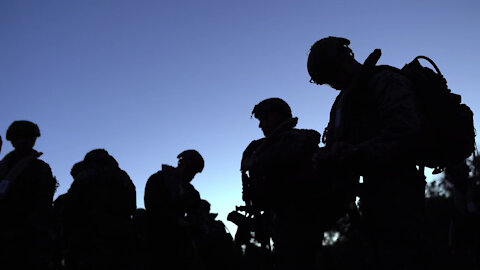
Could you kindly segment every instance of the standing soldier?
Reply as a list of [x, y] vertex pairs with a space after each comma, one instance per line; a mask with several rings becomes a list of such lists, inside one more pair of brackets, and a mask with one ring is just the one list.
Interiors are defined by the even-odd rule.
[[259, 126], [266, 137], [251, 142], [243, 154], [241, 165], [242, 173], [247, 177], [243, 182], [244, 191], [243, 198], [247, 204], [260, 210], [269, 221], [265, 222], [273, 242], [274, 259], [275, 269], [315, 269], [315, 257], [321, 246], [323, 233], [318, 226], [313, 198], [315, 175], [312, 164], [313, 154], [317, 151], [320, 140], [320, 134], [314, 130], [296, 129], [298, 118], [292, 118], [291, 110], [288, 104], [280, 98], [269, 98], [261, 102], [254, 107], [252, 113], [259, 121]]
[[12, 143], [14, 150], [6, 155], [0, 163], [0, 213], [1, 217], [0, 228], [0, 269], [47, 269], [50, 259], [50, 244], [48, 226], [53, 197], [56, 187], [56, 181], [52, 174], [50, 166], [38, 158], [43, 154], [33, 149], [36, 140], [40, 135], [40, 131], [37, 125], [29, 121], [14, 121], [7, 130], [6, 139]]
[[201, 202], [199, 192], [190, 184], [196, 174], [202, 171], [204, 166], [204, 161], [201, 155], [195, 150], [186, 150], [178, 155], [178, 166], [174, 167], [167, 165], [162, 165], [162, 170], [152, 175], [148, 180], [146, 184], [144, 201], [147, 212], [150, 256], [152, 258], [150, 262], [152, 268], [155, 269], [167, 266], [175, 266], [174, 269], [192, 269], [198, 261], [198, 256], [194, 250], [193, 239], [191, 233], [191, 226], [187, 220], [187, 216], [192, 214], [198, 207]]
[[133, 269], [133, 231], [132, 216], [136, 209], [136, 199], [135, 186], [126, 172], [119, 168], [117, 161], [104, 149], [96, 149], [87, 153], [84, 160], [74, 165], [71, 172], [74, 180], [64, 200], [63, 205], [64, 233], [65, 233], [67, 250], [66, 255], [67, 269]]
[[307, 68], [313, 82], [317, 84], [327, 84], [340, 92], [331, 110], [329, 123], [326, 136], [326, 147], [315, 157], [319, 164], [331, 163], [336, 164], [338, 171], [343, 173], [348, 172], [357, 180], [363, 175], [363, 186], [360, 192], [360, 210], [364, 219], [372, 252], [370, 269], [425, 269], [422, 246], [422, 236], [425, 177], [416, 167], [415, 156], [415, 144], [420, 128], [420, 119], [413, 93], [408, 79], [399, 73], [386, 69], [370, 72], [369, 65], [370, 56], [363, 65], [354, 59], [352, 50], [348, 46], [351, 42], [345, 38], [327, 37], [316, 42], [311, 48], [308, 58]]

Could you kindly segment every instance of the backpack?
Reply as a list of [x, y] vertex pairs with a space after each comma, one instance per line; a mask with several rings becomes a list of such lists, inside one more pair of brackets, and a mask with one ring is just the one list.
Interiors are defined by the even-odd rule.
[[[399, 69], [388, 66], [376, 66], [375, 69], [385, 69], [394, 70], [406, 76], [413, 84], [413, 88], [418, 104], [421, 121], [421, 126], [420, 137], [418, 142], [417, 165], [435, 169], [433, 173], [438, 173], [443, 171], [447, 166], [455, 164], [462, 161], [472, 155], [475, 150], [475, 132], [473, 120], [473, 113], [469, 107], [462, 103], [460, 95], [451, 92], [445, 79], [436, 65], [430, 58], [423, 56], [416, 56], [414, 60]], [[369, 56], [365, 62], [367, 66], [374, 66], [380, 57], [381, 52], [377, 49]], [[434, 67], [435, 71], [420, 64], [419, 59], [427, 60]]]

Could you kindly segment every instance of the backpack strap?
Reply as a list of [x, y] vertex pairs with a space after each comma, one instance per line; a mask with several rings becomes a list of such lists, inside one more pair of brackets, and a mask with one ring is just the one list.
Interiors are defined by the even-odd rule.
[[435, 65], [434, 61], [429, 58], [425, 56], [420, 55], [420, 56], [415, 57], [413, 61], [417, 61], [417, 63], [419, 59], [423, 59], [428, 61], [434, 68], [438, 75], [442, 76], [443, 78], [443, 76], [436, 64]]
[[[376, 65], [378, 61], [381, 56], [381, 50], [379, 49], [375, 49], [366, 59], [363, 64], [363, 69], [361, 77], [360, 83], [364, 85], [368, 83], [372, 78], [374, 75], [380, 71], [387, 70], [398, 73], [402, 73], [403, 72], [399, 69], [395, 67], [387, 65]], [[420, 58], [427, 58], [430, 62], [431, 60], [426, 57], [423, 56], [419, 56], [415, 59]], [[432, 60], [433, 66], [434, 64]]]
[[381, 50], [379, 49], [375, 49], [366, 59], [363, 64], [363, 66], [368, 67], [374, 67], [378, 61], [381, 56]]

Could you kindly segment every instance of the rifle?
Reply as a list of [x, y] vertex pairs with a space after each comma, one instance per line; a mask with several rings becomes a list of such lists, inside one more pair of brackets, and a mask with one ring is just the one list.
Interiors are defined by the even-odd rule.
[[252, 179], [248, 176], [247, 172], [242, 171], [242, 178], [243, 194], [242, 198], [245, 202], [245, 206], [236, 206], [236, 209], [228, 215], [227, 219], [238, 226], [235, 236], [235, 241], [241, 245], [245, 245], [254, 244], [263, 248], [265, 248], [271, 251], [270, 236], [268, 225], [271, 214], [267, 211], [262, 210], [257, 206], [257, 202], [253, 186], [254, 186]]

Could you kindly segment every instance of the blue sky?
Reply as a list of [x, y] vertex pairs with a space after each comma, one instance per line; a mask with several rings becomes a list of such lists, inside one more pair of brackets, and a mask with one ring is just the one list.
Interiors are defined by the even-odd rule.
[[[357, 59], [362, 62], [374, 48], [382, 48], [383, 55], [379, 62], [400, 67], [422, 53], [434, 59], [454, 92], [459, 93], [475, 113], [479, 111], [480, 59], [480, 2], [474, 0], [446, 1], [370, 1], [228, 1], [126, 1], [122, 0], [44, 1], [5, 0], [0, 2], [0, 131], [4, 139], [7, 127], [15, 120], [25, 119], [38, 123], [42, 133], [35, 148], [44, 153], [43, 159], [49, 163], [60, 184], [56, 196], [67, 191], [72, 181], [69, 172], [72, 165], [94, 148], [105, 148], [118, 160], [122, 169], [126, 170], [136, 185], [138, 206], [143, 208], [143, 193], [146, 180], [164, 164], [176, 165], [176, 155], [186, 149], [196, 148], [205, 158], [206, 168], [192, 182], [222, 219], [241, 202], [241, 185], [239, 167], [242, 152], [249, 142], [262, 136], [257, 120], [249, 118], [253, 106], [263, 99], [271, 97], [283, 97], [291, 106], [294, 114], [300, 118], [298, 127], [315, 129], [322, 132], [327, 123], [329, 111], [337, 92], [328, 87], [309, 84], [306, 68], [306, 60], [310, 46], [317, 40], [329, 35], [348, 37]], [[12, 149], [8, 142], [4, 142], [1, 158]], [[232, 231], [236, 227], [229, 222], [224, 222]]]

